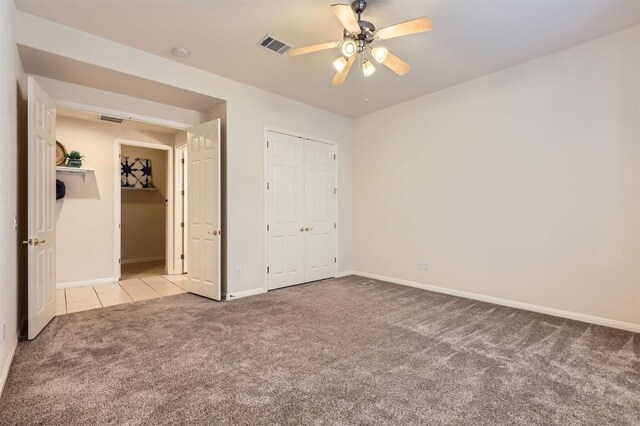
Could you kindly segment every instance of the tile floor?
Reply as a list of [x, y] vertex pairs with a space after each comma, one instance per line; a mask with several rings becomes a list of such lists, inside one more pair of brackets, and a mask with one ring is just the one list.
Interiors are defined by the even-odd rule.
[[122, 280], [116, 283], [62, 289], [56, 290], [57, 315], [76, 312], [159, 297], [185, 293], [186, 275], [159, 275], [157, 276], [144, 276], [140, 278], [133, 278]]
[[165, 269], [165, 260], [159, 260], [157, 261], [126, 263], [121, 265], [121, 280], [126, 280], [136, 278], [140, 278], [152, 276], [159, 276], [166, 274]]

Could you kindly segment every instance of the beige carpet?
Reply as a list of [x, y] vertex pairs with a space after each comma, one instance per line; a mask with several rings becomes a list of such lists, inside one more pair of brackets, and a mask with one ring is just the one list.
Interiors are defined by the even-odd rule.
[[311, 424], [550, 425], [640, 425], [640, 335], [356, 277], [350, 277], [284, 289], [236, 301], [217, 303], [187, 294], [72, 314], [57, 318], [35, 341], [20, 343], [0, 405], [0, 425], [187, 424]]

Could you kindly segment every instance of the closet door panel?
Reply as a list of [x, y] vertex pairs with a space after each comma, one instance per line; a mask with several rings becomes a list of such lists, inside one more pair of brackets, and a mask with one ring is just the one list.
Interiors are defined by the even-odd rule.
[[305, 140], [304, 144], [305, 150], [304, 154], [305, 158], [304, 167], [305, 172], [304, 203], [305, 243], [305, 282], [335, 277], [335, 260], [336, 186], [336, 169], [335, 146], [315, 141]]
[[268, 242], [268, 288], [273, 289], [305, 282], [304, 271], [303, 189], [304, 146], [299, 138], [269, 131], [268, 137], [267, 160], [268, 173], [267, 180], [269, 186], [267, 190]]

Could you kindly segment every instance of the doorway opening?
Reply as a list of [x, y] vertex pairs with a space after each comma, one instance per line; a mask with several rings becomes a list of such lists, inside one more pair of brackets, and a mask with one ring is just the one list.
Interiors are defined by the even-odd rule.
[[[57, 315], [185, 292], [195, 293], [216, 300], [221, 300], [222, 240], [221, 205], [221, 124], [226, 118], [226, 105], [217, 101], [216, 106], [207, 112], [187, 111], [194, 116], [185, 123], [200, 122], [196, 127], [160, 118], [138, 119], [129, 114], [90, 105], [51, 99], [33, 77], [28, 77], [27, 106], [25, 113], [27, 127], [26, 164], [28, 172], [26, 229], [24, 257], [27, 261], [27, 337], [32, 340]], [[166, 169], [166, 177], [158, 177], [152, 162], [142, 162], [141, 176], [135, 176], [135, 182], [142, 180], [141, 189], [163, 193], [164, 231], [158, 230], [140, 238], [143, 242], [159, 233], [165, 242], [152, 244], [164, 248], [164, 253], [138, 257], [128, 254], [129, 245], [122, 246], [122, 178], [121, 147], [130, 146], [163, 152], [164, 157], [156, 161]], [[182, 168], [181, 219], [188, 230], [178, 232], [174, 214], [179, 205], [174, 200], [176, 180], [174, 163], [176, 148], [186, 145], [180, 158], [185, 160], [188, 149], [190, 164]], [[130, 285], [124, 285], [121, 274], [123, 248], [129, 264], [144, 261], [159, 261], [159, 267], [143, 278], [132, 278]], [[149, 153], [124, 152], [131, 158], [149, 158]], [[165, 194], [157, 186], [157, 180], [166, 181]], [[176, 262], [176, 256], [181, 256], [190, 263]], [[186, 198], [188, 184], [192, 197]]]
[[139, 141], [117, 139], [118, 160], [116, 166], [120, 170], [117, 179], [118, 191], [114, 191], [117, 227], [119, 246], [115, 255], [119, 260], [120, 272], [116, 275], [121, 280], [126, 280], [145, 277], [167, 275], [174, 270], [171, 266], [173, 249], [172, 226], [173, 186], [173, 151], [171, 146]]
[[173, 152], [176, 138], [186, 131], [132, 120], [111, 121], [97, 113], [58, 107], [56, 111], [56, 137], [61, 151], [69, 156], [72, 151], [77, 151], [83, 163], [75, 168], [68, 159], [56, 166], [55, 177], [64, 186], [64, 196], [55, 202], [56, 248], [55, 264], [56, 286], [56, 311], [57, 315], [187, 292], [184, 288], [186, 277], [173, 275]]

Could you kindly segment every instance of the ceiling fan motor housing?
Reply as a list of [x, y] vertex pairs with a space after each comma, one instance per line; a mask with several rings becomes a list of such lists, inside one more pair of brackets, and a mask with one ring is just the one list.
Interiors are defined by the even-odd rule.
[[352, 9], [355, 13], [359, 15], [365, 10], [367, 6], [367, 2], [364, 0], [354, 0], [351, 5]]
[[351, 7], [354, 13], [357, 14], [358, 20], [358, 24], [360, 28], [360, 33], [352, 35], [355, 40], [359, 41], [359, 45], [362, 46], [372, 42], [375, 40], [375, 26], [370, 22], [361, 19], [361, 13], [365, 10], [367, 6], [367, 2], [364, 0], [356, 0], [352, 2]]

